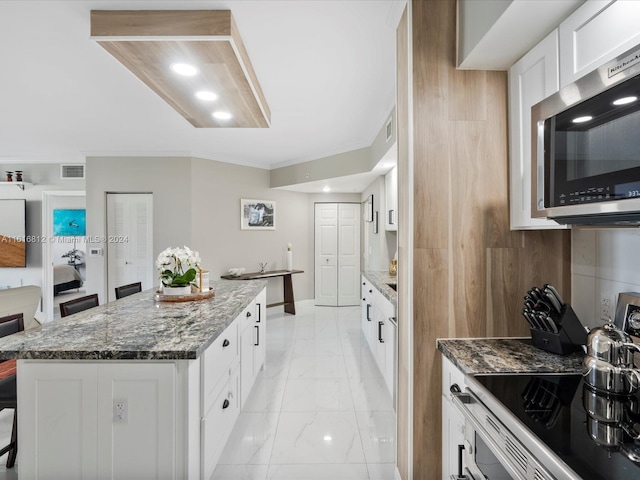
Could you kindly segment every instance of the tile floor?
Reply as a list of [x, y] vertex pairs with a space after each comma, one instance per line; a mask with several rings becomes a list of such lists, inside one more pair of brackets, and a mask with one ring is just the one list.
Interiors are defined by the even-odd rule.
[[[267, 310], [267, 355], [265, 367], [259, 376], [223, 452], [213, 480], [393, 480], [395, 471], [396, 423], [391, 397], [360, 330], [360, 307], [299, 307], [296, 317]], [[8, 443], [11, 430], [12, 410], [0, 411], [0, 446]], [[17, 480], [20, 466], [11, 469], [5, 469], [6, 455], [0, 458], [0, 480]]]
[[360, 307], [308, 307], [299, 309], [296, 316], [267, 312], [267, 356], [264, 370], [260, 374], [222, 454], [213, 480], [393, 480], [395, 471], [396, 423], [392, 401], [360, 329]]

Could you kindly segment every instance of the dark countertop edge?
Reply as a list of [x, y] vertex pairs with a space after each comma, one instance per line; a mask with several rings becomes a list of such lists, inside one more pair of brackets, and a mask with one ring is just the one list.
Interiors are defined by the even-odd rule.
[[[511, 368], [492, 367], [492, 369], [482, 369], [475, 365], [471, 365], [456, 357], [454, 353], [447, 346], [445, 342], [472, 342], [498, 340], [510, 340], [523, 342], [531, 339], [528, 337], [478, 337], [476, 338], [440, 338], [436, 339], [437, 349], [447, 358], [460, 370], [466, 375], [500, 374], [505, 373], [519, 374], [542, 373], [556, 373], [560, 374], [569, 373], [581, 373], [582, 369], [560, 368], [555, 363], [553, 367], [543, 365], [539, 362], [533, 361], [527, 365], [528, 368], [515, 369]], [[573, 353], [569, 356], [558, 355], [539, 350], [541, 356], [551, 356], [556, 360], [566, 359], [568, 363], [572, 359]]]
[[104, 351], [100, 352], [90, 351], [71, 351], [67, 352], [57, 351], [50, 352], [44, 351], [33, 351], [29, 352], [2, 352], [4, 353], [13, 354], [13, 356], [3, 354], [0, 359], [5, 360], [9, 359], [24, 360], [74, 361], [106, 361], [151, 361], [196, 360], [201, 354], [201, 352], [187, 351], [137, 351], [133, 352], [111, 351]]
[[378, 291], [393, 304], [394, 307], [397, 311], [397, 292], [390, 288], [386, 283], [395, 283], [390, 281], [381, 283], [377, 276], [386, 276], [389, 280], [394, 279], [396, 280], [396, 286], [397, 284], [397, 276], [392, 276], [387, 273], [389, 272], [382, 271], [378, 271], [364, 270], [360, 273], [374, 286], [375, 286]]

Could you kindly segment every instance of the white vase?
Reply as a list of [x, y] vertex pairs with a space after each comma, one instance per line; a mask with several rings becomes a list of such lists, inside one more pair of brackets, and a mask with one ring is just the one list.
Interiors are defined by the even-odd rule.
[[187, 295], [191, 294], [191, 287], [189, 284], [188, 286], [178, 287], [173, 287], [163, 286], [162, 290], [164, 295]]

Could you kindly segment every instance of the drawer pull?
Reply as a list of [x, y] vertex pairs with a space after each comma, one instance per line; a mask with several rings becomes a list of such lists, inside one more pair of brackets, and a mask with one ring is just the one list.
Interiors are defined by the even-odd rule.
[[230, 403], [228, 399], [225, 399], [223, 403], [222, 408], [225, 409], [229, 407]]
[[225, 348], [223, 347], [228, 347], [230, 344], [229, 340], [227, 339], [226, 338], [223, 342], [222, 347]]
[[382, 337], [382, 328], [384, 324], [384, 322], [380, 321], [378, 323], [378, 339], [380, 343], [384, 343], [384, 341]]
[[259, 346], [259, 332], [260, 330], [258, 326], [253, 327], [256, 329], [256, 344], [255, 342], [254, 346]]

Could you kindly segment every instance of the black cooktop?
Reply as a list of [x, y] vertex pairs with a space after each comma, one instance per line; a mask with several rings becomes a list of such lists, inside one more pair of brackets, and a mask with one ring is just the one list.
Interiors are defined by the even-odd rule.
[[[609, 396], [593, 390], [583, 383], [581, 375], [507, 375], [477, 375], [473, 377], [504, 405], [545, 444], [573, 470], [585, 480], [640, 480], [640, 441], [634, 442], [632, 434], [640, 429], [640, 395], [620, 397]], [[585, 404], [591, 410], [593, 405], [598, 405], [598, 411], [605, 406], [623, 411], [623, 420], [616, 422], [596, 421], [587, 411]], [[630, 460], [629, 456], [634, 457], [639, 463]], [[596, 417], [601, 414], [590, 410]]]

